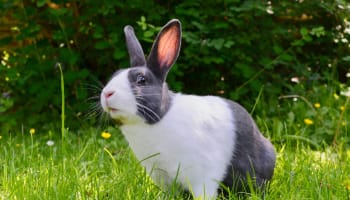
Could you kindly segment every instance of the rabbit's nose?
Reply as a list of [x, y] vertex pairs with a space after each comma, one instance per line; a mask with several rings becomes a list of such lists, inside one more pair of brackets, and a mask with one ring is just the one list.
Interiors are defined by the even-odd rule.
[[116, 92], [112, 91], [106, 91], [105, 93], [104, 91], [104, 96], [107, 98], [109, 98]]

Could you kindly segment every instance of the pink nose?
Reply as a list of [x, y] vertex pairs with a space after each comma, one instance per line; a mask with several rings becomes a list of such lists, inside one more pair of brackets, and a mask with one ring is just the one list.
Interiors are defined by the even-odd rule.
[[107, 98], [111, 97], [114, 93], [114, 91], [106, 91], [105, 93], [104, 91], [104, 96]]

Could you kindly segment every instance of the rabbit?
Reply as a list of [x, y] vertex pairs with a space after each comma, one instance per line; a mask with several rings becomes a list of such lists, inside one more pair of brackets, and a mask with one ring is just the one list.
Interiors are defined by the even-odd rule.
[[260, 132], [254, 121], [247, 111], [237, 103], [230, 100], [215, 96], [198, 96], [172, 92], [168, 87], [166, 81], [167, 74], [177, 59], [180, 51], [182, 30], [180, 21], [172, 18], [159, 32], [154, 42], [147, 60], [131, 26], [125, 26], [124, 30], [131, 67], [119, 70], [115, 73], [101, 92], [100, 101], [103, 110], [120, 125], [121, 131], [136, 157], [144, 167], [155, 183], [165, 188], [175, 181], [196, 198], [203, 199], [215, 199], [223, 187], [234, 188], [240, 191], [247, 182], [247, 176], [251, 177], [257, 187], [262, 186], [273, 177], [276, 155], [273, 145]]

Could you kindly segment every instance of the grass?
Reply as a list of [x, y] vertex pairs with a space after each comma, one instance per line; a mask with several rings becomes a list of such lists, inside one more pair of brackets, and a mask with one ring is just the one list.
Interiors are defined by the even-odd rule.
[[[107, 139], [101, 137], [101, 131], [93, 128], [76, 133], [68, 133], [63, 150], [60, 135], [55, 133], [37, 133], [31, 134], [26, 131], [3, 136], [0, 141], [0, 199], [182, 199], [181, 191], [176, 188], [167, 192], [163, 191], [153, 184], [132, 154], [120, 133], [115, 129], [110, 129], [111, 137]], [[316, 151], [301, 145], [284, 145], [277, 147], [278, 155], [277, 166], [273, 180], [270, 185], [270, 191], [265, 195], [265, 199], [350, 199], [350, 151], [343, 151], [327, 147], [324, 151]], [[253, 194], [248, 198], [259, 199], [259, 195]], [[233, 194], [229, 199], [238, 199]]]
[[2, 137], [0, 141], [1, 150], [0, 151], [0, 168], [1, 172], [0, 179], [0, 199], [154, 199], [157, 197], [165, 197], [169, 194], [164, 194], [152, 183], [138, 163], [134, 158], [120, 134], [115, 131], [110, 139], [106, 139], [102, 138], [97, 130], [92, 129], [76, 134], [70, 133], [63, 150], [60, 137], [51, 136], [45, 133], [36, 133], [32, 135], [29, 133], [24, 133]]

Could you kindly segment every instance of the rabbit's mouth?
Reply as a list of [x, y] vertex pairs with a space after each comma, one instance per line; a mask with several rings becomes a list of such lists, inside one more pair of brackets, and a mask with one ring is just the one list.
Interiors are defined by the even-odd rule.
[[114, 113], [120, 111], [118, 109], [110, 107], [108, 107], [108, 112], [110, 113]]

